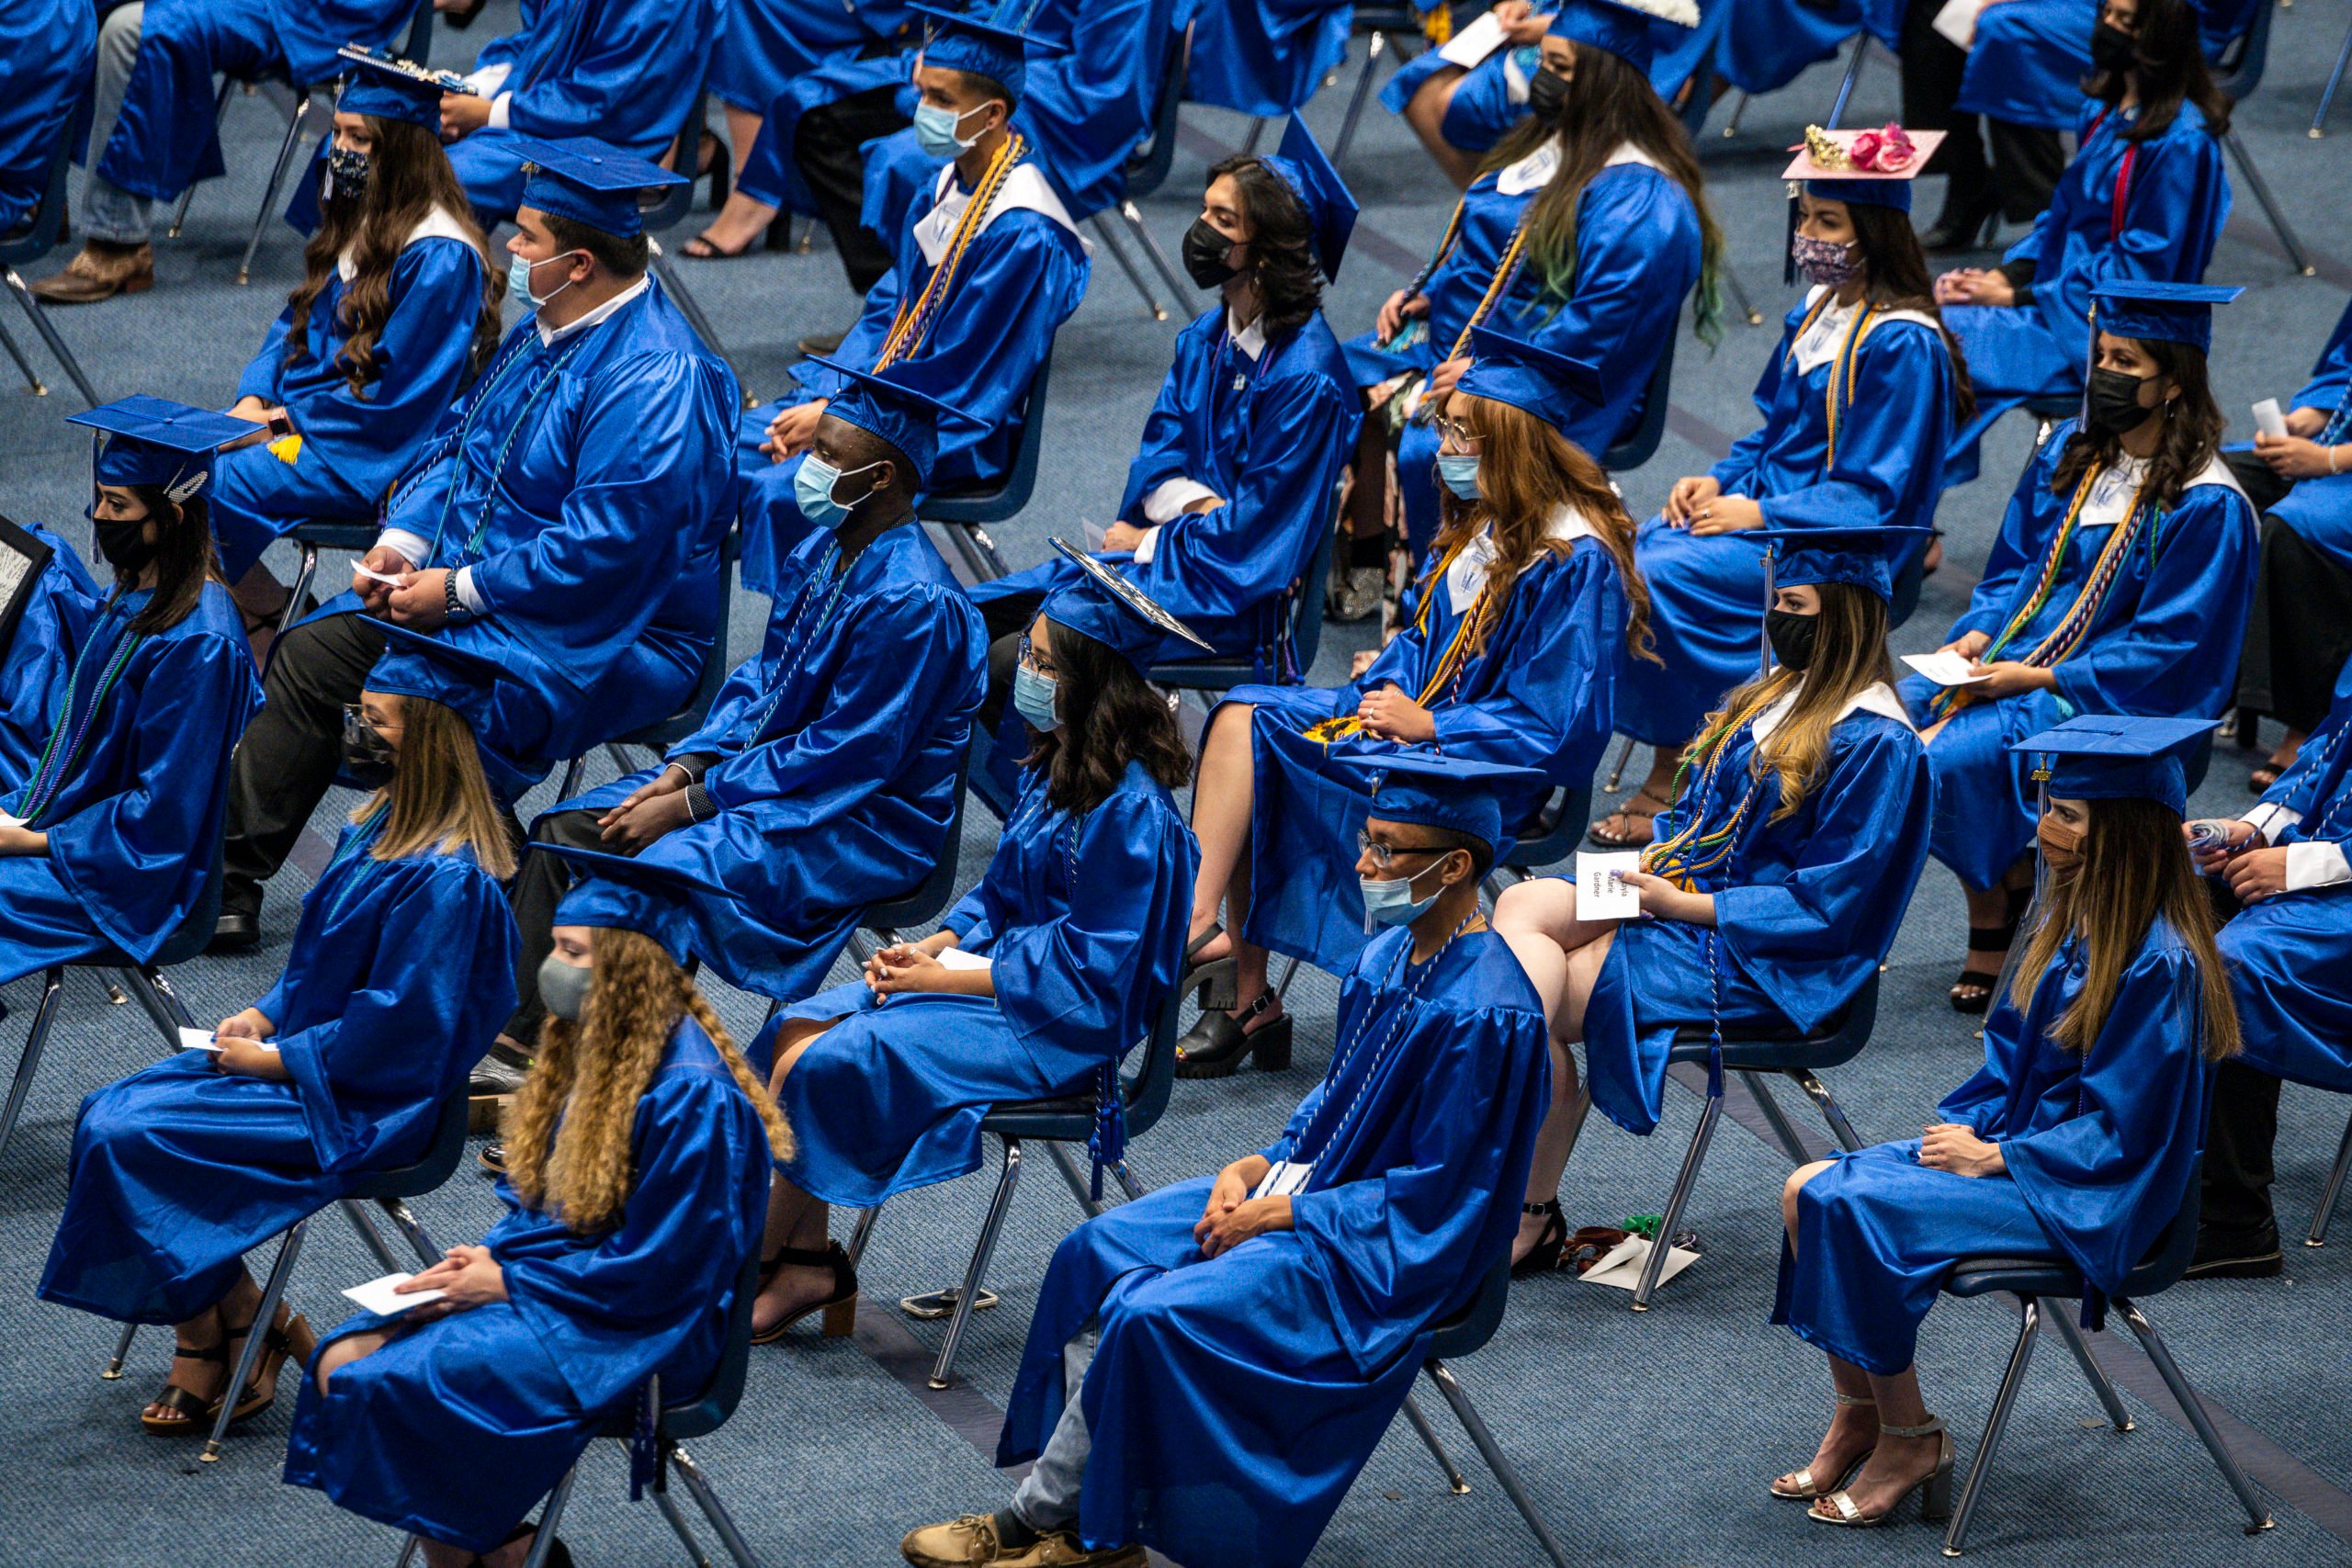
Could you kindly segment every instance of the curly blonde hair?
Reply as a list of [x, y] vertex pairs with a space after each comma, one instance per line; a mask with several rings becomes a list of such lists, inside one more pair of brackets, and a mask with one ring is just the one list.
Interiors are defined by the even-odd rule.
[[638, 1106], [682, 1017], [690, 1015], [713, 1042], [739, 1089], [757, 1110], [776, 1159], [790, 1159], [796, 1145], [784, 1117], [704, 997], [659, 944], [638, 931], [599, 928], [590, 940], [595, 976], [581, 1022], [551, 1018], [543, 1032], [535, 1066], [503, 1120], [508, 1180], [519, 1197], [532, 1207], [559, 1216], [574, 1234], [592, 1235], [616, 1225], [632, 1183], [631, 1137]]

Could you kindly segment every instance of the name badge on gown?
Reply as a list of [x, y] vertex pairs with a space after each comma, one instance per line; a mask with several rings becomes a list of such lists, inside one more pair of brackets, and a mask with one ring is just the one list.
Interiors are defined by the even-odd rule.
[[1312, 1162], [1295, 1163], [1286, 1160], [1274, 1163], [1266, 1175], [1249, 1195], [1252, 1198], [1292, 1196], [1303, 1190], [1311, 1175], [1314, 1167]]

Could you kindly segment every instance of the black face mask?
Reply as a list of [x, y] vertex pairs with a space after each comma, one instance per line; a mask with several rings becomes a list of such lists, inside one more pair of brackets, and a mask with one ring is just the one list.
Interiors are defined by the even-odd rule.
[[156, 557], [158, 547], [142, 537], [149, 518], [118, 519], [98, 518], [94, 506], [86, 513], [92, 524], [96, 546], [103, 558], [119, 573], [131, 577], [142, 572]]
[[2154, 411], [2141, 404], [2139, 400], [2145, 379], [2118, 371], [2101, 368], [2091, 370], [2087, 378], [2086, 418], [2092, 429], [2118, 436], [2140, 426]]
[[322, 200], [329, 204], [355, 204], [363, 197], [367, 189], [371, 170], [370, 155], [351, 149], [331, 148], [326, 156]]
[[1210, 225], [1205, 219], [1196, 219], [1185, 233], [1182, 242], [1182, 259], [1187, 272], [1196, 286], [1204, 289], [1217, 288], [1238, 275], [1238, 269], [1227, 265], [1226, 258], [1235, 243]]
[[2132, 70], [2136, 62], [2136, 40], [2133, 36], [2102, 21], [2096, 26], [2090, 42], [2090, 59], [2095, 68], [2104, 73], [2120, 73]]
[[1529, 83], [1529, 102], [1533, 114], [1539, 120], [1548, 123], [1557, 119], [1567, 99], [1569, 85], [1566, 80], [1547, 69], [1539, 68]]
[[1766, 612], [1766, 630], [1768, 640], [1777, 660], [1783, 667], [1795, 671], [1804, 671], [1814, 656], [1818, 627], [1818, 617], [1775, 609]]
[[394, 775], [397, 753], [391, 744], [355, 709], [346, 709], [343, 733], [341, 765], [343, 773], [358, 788], [373, 790], [388, 785]]

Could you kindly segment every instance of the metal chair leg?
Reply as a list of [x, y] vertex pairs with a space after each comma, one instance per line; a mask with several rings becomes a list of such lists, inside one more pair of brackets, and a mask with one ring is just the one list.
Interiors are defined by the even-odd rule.
[[119, 1381], [122, 1375], [122, 1370], [140, 1326], [134, 1323], [124, 1324], [110, 1359], [100, 1374], [103, 1381]]
[[1792, 1122], [1770, 1092], [1769, 1081], [1757, 1070], [1739, 1070], [1737, 1076], [1757, 1101], [1776, 1141], [1795, 1165], [1807, 1164], [1811, 1156]]
[[1253, 118], [1240, 152], [1243, 157], [1254, 155], [1269, 122], [1263, 118]]
[[7, 330], [4, 322], [0, 322], [0, 348], [4, 348], [17, 367], [28, 385], [29, 394], [35, 397], [46, 397], [49, 389], [40, 379], [15, 338]]
[[1058, 1141], [1049, 1141], [1046, 1145], [1048, 1156], [1061, 1175], [1075, 1199], [1090, 1217], [1096, 1217], [1106, 1211], [1106, 1203], [1091, 1196], [1091, 1182], [1086, 1176], [1081, 1175], [1068, 1146]]
[[878, 1202], [875, 1207], [863, 1211], [855, 1225], [846, 1251], [853, 1269], [857, 1265], [866, 1249], [883, 1207]]
[[[180, 236], [197, 184], [192, 181], [179, 197], [167, 230], [167, 239], [175, 239]], [[224, 118], [226, 109], [238, 85], [233, 79], [224, 79], [217, 94], [215, 114], [216, 130]]]
[[1855, 35], [1852, 52], [1826, 122], [1826, 129], [1838, 129], [1859, 80], [1870, 43], [1868, 31], [1858, 30]]
[[1660, 1221], [1634, 1295], [1633, 1311], [1647, 1312], [1692, 1187], [1724, 1105], [1721, 1096], [1709, 1096]]
[[1741, 90], [1730, 118], [1721, 133], [1724, 139], [1734, 139], [1738, 135], [1742, 120], [1751, 99], [1751, 95]]
[[758, 1558], [701, 1470], [683, 1447], [673, 1447], [670, 1455], [673, 1465], [738, 1568], [761, 1568]]
[[2322, 139], [2325, 133], [2324, 126], [2332, 107], [2333, 101], [2346, 76], [2347, 65], [2352, 65], [2352, 28], [2347, 28], [2346, 38], [2316, 109], [2307, 134], [2312, 140]]
[[1004, 1222], [1020, 1173], [1022, 1157], [1019, 1140], [1004, 1138], [1002, 1171], [983, 1227], [949, 1318], [948, 1328], [929, 1380], [929, 1386], [937, 1391], [951, 1386], [953, 1361]]
[[2120, 1296], [2111, 1303], [2131, 1326], [2173, 1396], [2249, 1517], [2245, 1531], [2249, 1536], [2272, 1528], [2274, 1521], [2255, 1495], [2249, 1480], [2215, 1429], [2199, 1399], [2182, 1374], [2164, 1341], [2136, 1304]]
[[0, 1154], [4, 1154], [22, 1110], [48, 1038], [62, 993], [63, 968], [60, 966], [45, 970], [44, 989], [4, 1107], [0, 1109]]
[[[2335, 1160], [2322, 1193], [2305, 1245], [2310, 1247], [2324, 1247], [2334, 1210], [2348, 1172], [2352, 1172], [2352, 1121], [2348, 1121]], [[5, 1146], [5, 1130], [0, 1130], [0, 1146]]]
[[252, 234], [235, 279], [239, 286], [248, 285], [252, 265], [265, 230], [277, 208], [278, 195], [311, 111], [311, 98], [309, 89], [297, 86], [296, 98], [285, 137], [270, 175]]
[[2232, 130], [2223, 137], [2224, 145], [2237, 164], [2242, 175], [2251, 188], [2288, 255], [2291, 265], [2299, 275], [2308, 276], [2315, 275], [2315, 266], [2311, 263], [2250, 154], [2235, 132]]
[[2049, 1314], [2049, 1321], [2068, 1348], [2107, 1412], [2111, 1426], [2119, 1432], [2131, 1432], [2136, 1426], [2111, 1381], [2098, 1362], [2081, 1327], [2072, 1314], [2061, 1309]]
[[577, 1478], [577, 1464], [558, 1483], [550, 1495], [536, 1525], [531, 1551], [526, 1562], [526, 1568], [545, 1568], [555, 1540], [561, 1517]]
[[1629, 763], [1636, 743], [1632, 736], [1621, 737], [1621, 744], [1603, 787], [1605, 793], [1613, 794], [1620, 789], [1624, 772]]
[[580, 784], [584, 774], [585, 756], [571, 759], [567, 763], [558, 799], [571, 799], [578, 794]]
[[1124, 200], [1119, 207], [1120, 214], [1162, 281], [1170, 288], [1174, 298], [1181, 301], [1187, 289], [1187, 280], [1180, 276], [1150, 232], [1138, 209], [1132, 200]]
[[219, 1415], [200, 1460], [203, 1463], [218, 1462], [235, 1410], [257, 1364], [295, 1262], [300, 1255], [309, 1222], [307, 1217], [288, 1229], [264, 1288], [251, 1331], [246, 1336], [238, 1359], [226, 1383]]
[[741, 369], [726, 348], [701, 307], [681, 279], [658, 242], [648, 235], [650, 267], [657, 275], [662, 288], [687, 319], [695, 334], [737, 375], [742, 408], [757, 408], [759, 400], [750, 392]]
[[1516, 1471], [1502, 1451], [1450, 1370], [1442, 1361], [1431, 1357], [1425, 1369], [1477, 1448], [1481, 1456], [1556, 1568], [1568, 1568], [1568, 1562], [1559, 1541], [1535, 1508]]
[[179, 1029], [196, 1027], [192, 1015], [164, 972], [151, 965], [135, 971], [132, 977], [140, 983], [131, 987], [161, 1034], [168, 1050], [175, 1051], [180, 1048]]
[[1837, 1148], [1851, 1152], [1867, 1146], [1855, 1132], [1839, 1104], [1810, 1069], [1793, 1069], [1786, 1075], [1799, 1086], [1818, 1108], [1837, 1142]]
[[2020, 1328], [1974, 1458], [1962, 1483], [1942, 1549], [1945, 1557], [1962, 1554], [1966, 1533], [1996, 1452], [2001, 1436], [2030, 1359], [2041, 1309], [2035, 1297], [2020, 1297]]
[[1287, 989], [1300, 966], [1301, 961], [1297, 956], [1292, 956], [1287, 959], [1283, 974], [1274, 989], [1278, 998], [1286, 998]]
[[401, 1264], [387, 1245], [369, 1217], [363, 1203], [356, 1199], [341, 1200], [341, 1207], [363, 1243], [380, 1268], [387, 1273], [402, 1272]]
[[441, 1260], [445, 1254], [414, 1216], [405, 1201], [396, 1198], [378, 1199], [379, 1206], [400, 1231], [424, 1266], [428, 1268]]
[[417, 1536], [412, 1534], [404, 1537], [402, 1547], [393, 1568], [407, 1568], [420, 1549], [421, 1543]]
[[88, 404], [95, 408], [102, 400], [85, 374], [76, 357], [68, 347], [27, 283], [14, 267], [5, 268], [5, 279], [52, 355]]
[[1717, 276], [1736, 310], [1750, 326], [1761, 326], [1764, 317], [1750, 298], [1736, 269], [1726, 257], [1719, 261]]
[[1365, 106], [1370, 97], [1379, 59], [1386, 48], [1386, 34], [1375, 28], [1369, 36], [1366, 54], [1350, 99], [1339, 137], [1330, 154], [1335, 166], [1345, 163]]
[[1092, 222], [1097, 235], [1142, 299], [1148, 314], [1154, 321], [1166, 321], [1170, 314], [1158, 301], [1148, 283], [1127, 253], [1107, 211], [1095, 214]]
[[1415, 1432], [1437, 1461], [1448, 1483], [1450, 1490], [1456, 1495], [1467, 1495], [1472, 1488], [1448, 1453], [1437, 1433], [1409, 1392], [1404, 1403], [1403, 1413]]
[[715, 1568], [713, 1562], [694, 1535], [684, 1514], [666, 1484], [667, 1475], [658, 1475], [650, 1493], [658, 1509], [685, 1550], [694, 1568]]
[[320, 552], [315, 544], [305, 541], [299, 544], [300, 558], [293, 583], [274, 635], [282, 638], [300, 617], [302, 602], [315, 578]]
[[1144, 1197], [1148, 1190], [1143, 1187], [1133, 1175], [1127, 1162], [1122, 1160], [1111, 1168], [1128, 1201], [1136, 1201]]

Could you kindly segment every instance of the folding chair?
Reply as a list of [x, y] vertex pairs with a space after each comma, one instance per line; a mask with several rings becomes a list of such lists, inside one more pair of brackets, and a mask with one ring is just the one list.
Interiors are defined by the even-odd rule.
[[[1298, 671], [1311, 671], [1319, 648], [1322, 624], [1322, 590], [1329, 576], [1337, 526], [1335, 488], [1334, 504], [1318, 522], [1317, 540], [1303, 575], [1292, 581], [1281, 611], [1285, 628], [1283, 638], [1294, 648]], [[1197, 694], [1206, 707], [1212, 705], [1209, 694], [1221, 694], [1234, 686], [1250, 682], [1254, 677], [1254, 663], [1249, 655], [1207, 655], [1155, 664], [1150, 674], [1151, 682], [1163, 688]]]
[[917, 504], [919, 520], [940, 525], [974, 579], [985, 581], [1009, 574], [1009, 568], [985, 531], [986, 525], [1008, 521], [1024, 509], [1034, 489], [1043, 437], [1043, 415], [1046, 408], [1051, 351], [1036, 370], [1023, 402], [1012, 460], [1004, 478], [996, 487], [928, 493]]
[[[17, 269], [22, 265], [40, 260], [62, 242], [66, 223], [71, 144], [74, 139], [70, 133], [62, 135], [49, 171], [45, 192], [27, 224], [11, 233], [0, 236], [0, 275], [31, 320], [35, 329], [91, 408], [102, 401]], [[21, 370], [34, 396], [47, 396], [47, 389], [4, 323], [0, 323], [0, 343]]]
[[[1175, 154], [1179, 115], [1193, 34], [1193, 24], [1187, 20], [1168, 52], [1156, 91], [1148, 135], [1129, 155], [1125, 173], [1125, 194], [1116, 209], [1176, 299], [1181, 303], [1190, 285], [1175, 272], [1147, 228], [1136, 203], [1157, 192], [1169, 175]], [[1170, 313], [1158, 302], [1148, 283], [1130, 259], [1107, 210], [1094, 214], [1091, 221], [1103, 244], [1142, 299], [1148, 314], [1156, 321], [1166, 321]]]
[[[2233, 102], [2242, 106], [2263, 81], [2276, 6], [2267, 0], [2256, 0], [2252, 21], [2245, 33], [2222, 51], [2222, 58], [2214, 62], [2215, 86]], [[2223, 143], [2265, 213], [2297, 274], [2312, 276], [2316, 270], [2285, 217], [2249, 152], [2234, 129], [2223, 135]], [[2335, 76], [2340, 79], [2344, 67], [2339, 59]], [[2352, 52], [2352, 37], [2347, 37], [2346, 51]]]
[[728, 352], [707, 316], [673, 267], [656, 236], [669, 231], [686, 219], [693, 209], [695, 164], [707, 116], [707, 88], [695, 94], [673, 145], [671, 167], [686, 176], [685, 184], [662, 187], [658, 199], [641, 209], [641, 222], [648, 238], [650, 268], [706, 346], [719, 356], [737, 376], [742, 408], [756, 408], [760, 401], [751, 391], [740, 367]]

